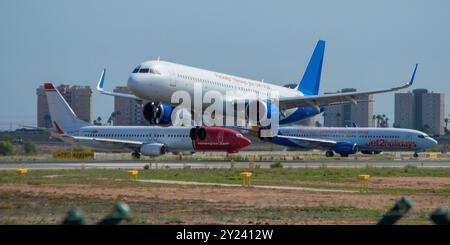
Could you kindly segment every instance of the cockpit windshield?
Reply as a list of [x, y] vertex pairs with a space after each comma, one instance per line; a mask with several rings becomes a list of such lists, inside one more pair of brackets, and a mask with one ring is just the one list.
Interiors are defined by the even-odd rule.
[[147, 73], [156, 74], [160, 75], [161, 74], [160, 71], [155, 68], [146, 68], [139, 66], [137, 66], [133, 71], [132, 73]]
[[231, 138], [243, 138], [243, 135], [239, 133], [237, 134], [232, 134], [227, 137]]
[[138, 66], [134, 69], [132, 73], [137, 73], [139, 71], [140, 67], [140, 65]]

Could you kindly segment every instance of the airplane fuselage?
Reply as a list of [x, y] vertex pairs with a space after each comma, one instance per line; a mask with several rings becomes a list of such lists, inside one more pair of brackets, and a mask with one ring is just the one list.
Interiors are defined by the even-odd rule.
[[[204, 94], [209, 91], [217, 91], [222, 95], [224, 100], [242, 99], [246, 99], [252, 96], [260, 96], [257, 98], [267, 98], [274, 99], [284, 97], [304, 96], [301, 91], [254, 80], [221, 73], [192, 67], [163, 61], [147, 61], [137, 66], [130, 76], [127, 84], [131, 91], [137, 96], [145, 100], [161, 102], [167, 104], [172, 104], [172, 95], [177, 91], [185, 91], [194, 99], [202, 100], [203, 107], [206, 108], [211, 103], [203, 101]], [[298, 120], [318, 114], [317, 110], [307, 107], [297, 108], [284, 110], [280, 118], [280, 123], [287, 123]], [[201, 97], [194, 93], [194, 88], [201, 88]], [[292, 117], [287, 121], [288, 117]]]
[[[251, 142], [236, 131], [224, 128], [205, 127], [206, 135], [206, 139], [192, 139], [190, 133], [192, 127], [164, 127], [154, 126], [150, 127], [146, 126], [88, 126], [78, 129], [77, 136], [100, 139], [108, 139], [128, 141], [145, 142], [142, 144], [150, 144], [155, 143], [165, 145], [169, 152], [176, 152], [185, 151], [189, 152], [202, 151], [223, 151], [233, 153], [250, 144]], [[83, 140], [83, 143], [101, 147], [106, 147], [108, 144], [104, 142], [97, 142], [94, 140]], [[118, 144], [110, 144], [113, 149]]]
[[[421, 152], [437, 143], [434, 139], [422, 132], [410, 129], [388, 128], [360, 128], [356, 127], [352, 128], [326, 127], [319, 128], [315, 127], [280, 127], [278, 133], [280, 135], [301, 137], [328, 140], [332, 140], [338, 142], [346, 142], [355, 143], [363, 151], [408, 151]], [[282, 138], [273, 138], [270, 142], [277, 144], [297, 148], [303, 148], [307, 149], [316, 148], [320, 148], [317, 143], [309, 142], [303, 142]]]

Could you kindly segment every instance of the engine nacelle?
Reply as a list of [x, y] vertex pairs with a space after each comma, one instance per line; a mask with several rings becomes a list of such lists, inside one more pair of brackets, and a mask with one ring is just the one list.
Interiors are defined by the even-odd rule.
[[339, 142], [334, 146], [333, 150], [337, 153], [343, 155], [355, 154], [355, 153], [359, 151], [360, 148], [359, 147], [356, 143], [346, 142]]
[[167, 148], [164, 144], [156, 143], [152, 143], [148, 144], [145, 144], [141, 146], [140, 151], [141, 154], [147, 156], [157, 156], [165, 154], [167, 152]]
[[150, 102], [146, 104], [145, 104], [143, 108], [143, 112], [144, 118], [152, 124], [170, 124], [171, 122], [171, 116], [173, 109], [174, 108], [170, 105], [166, 104], [159, 104], [154, 102]]
[[245, 112], [246, 112], [246, 116], [251, 122], [259, 124], [261, 123], [264, 126], [269, 126], [271, 118], [272, 119], [279, 120], [279, 114], [280, 116], [279, 108], [269, 100], [265, 101], [259, 100], [255, 101], [251, 101], [247, 104]]

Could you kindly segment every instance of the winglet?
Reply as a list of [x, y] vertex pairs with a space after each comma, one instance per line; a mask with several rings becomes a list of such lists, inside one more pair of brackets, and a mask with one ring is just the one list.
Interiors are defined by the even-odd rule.
[[106, 73], [106, 69], [104, 68], [102, 72], [98, 83], [96, 89], [99, 91], [105, 91], [103, 90], [105, 78]]
[[418, 65], [417, 63], [415, 66], [415, 68], [412, 75], [410, 82], [408, 84], [409, 86], [412, 85], [415, 77], [416, 72]]

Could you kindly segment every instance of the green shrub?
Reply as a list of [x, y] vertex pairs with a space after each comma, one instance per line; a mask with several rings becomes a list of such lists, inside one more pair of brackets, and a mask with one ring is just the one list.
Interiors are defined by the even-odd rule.
[[235, 166], [235, 162], [236, 161], [232, 160], [230, 162], [230, 169], [233, 169]]
[[15, 147], [12, 143], [5, 141], [0, 141], [0, 155], [7, 156], [14, 155], [16, 151]]
[[26, 154], [31, 155], [37, 154], [36, 153], [37, 151], [36, 146], [32, 141], [28, 140], [24, 142], [24, 150]]
[[143, 170], [149, 170], [150, 169], [150, 165], [146, 164], [146, 166], [145, 164], [143, 168], [145, 169]]
[[270, 166], [270, 168], [274, 169], [275, 168], [283, 168], [283, 164], [279, 161], [275, 161], [277, 162], [273, 162]]
[[417, 166], [415, 165], [408, 164], [404, 167], [404, 171], [405, 173], [416, 170], [417, 168]]

